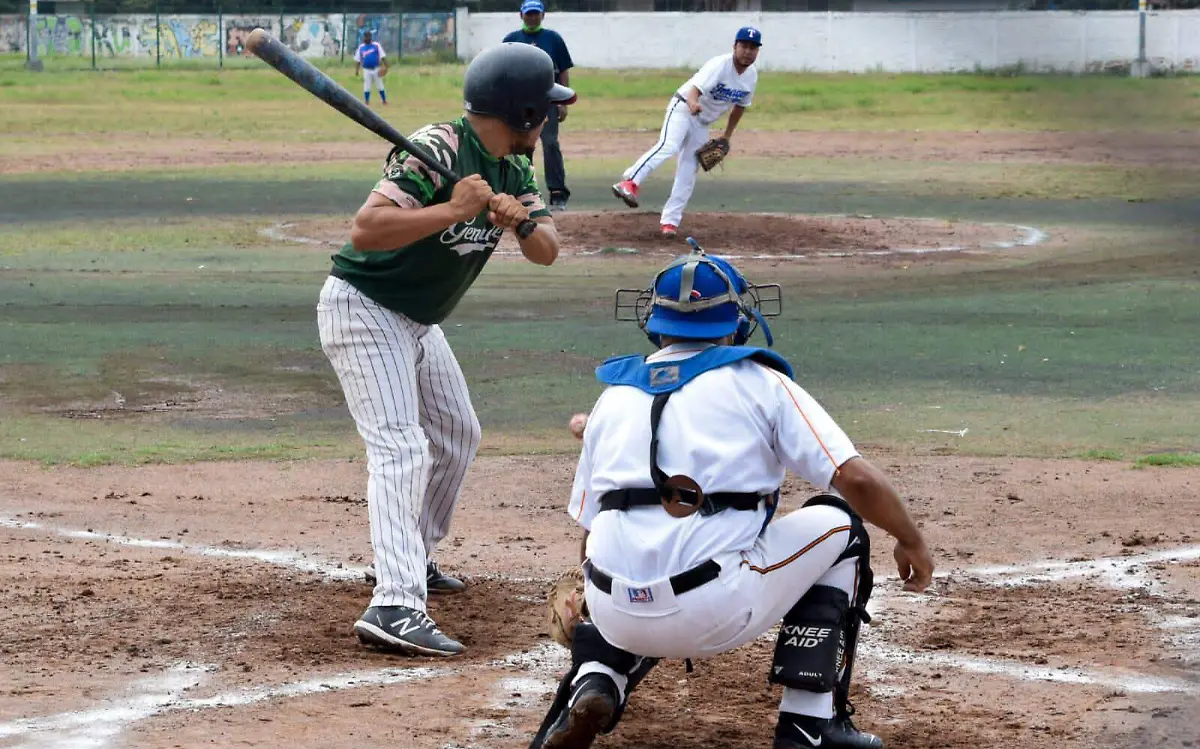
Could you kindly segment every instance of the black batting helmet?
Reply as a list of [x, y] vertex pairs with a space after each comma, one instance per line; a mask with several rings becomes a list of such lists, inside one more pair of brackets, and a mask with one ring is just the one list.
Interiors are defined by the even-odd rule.
[[464, 81], [464, 107], [470, 113], [498, 117], [515, 131], [528, 132], [540, 125], [548, 115], [552, 104], [569, 104], [575, 101], [575, 93], [570, 89], [555, 82], [555, 67], [549, 55], [533, 45], [510, 42], [486, 49], [476, 56], [466, 70]]

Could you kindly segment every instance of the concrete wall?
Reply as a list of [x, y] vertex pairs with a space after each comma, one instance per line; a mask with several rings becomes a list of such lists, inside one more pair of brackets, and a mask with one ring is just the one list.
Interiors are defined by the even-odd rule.
[[[711, 56], [730, 49], [735, 30], [746, 23], [759, 26], [766, 41], [758, 62], [762, 70], [823, 71], [954, 72], [1017, 66], [1036, 71], [1093, 72], [1130, 64], [1138, 54], [1138, 12], [959, 12], [953, 13], [550, 13], [546, 25], [564, 35], [577, 66], [604, 68], [696, 68]], [[1147, 17], [1147, 55], [1155, 66], [1180, 71], [1200, 71], [1200, 11], [1158, 11]], [[513, 14], [460, 14], [458, 48], [460, 58], [468, 59], [482, 49], [497, 43], [516, 26]]]

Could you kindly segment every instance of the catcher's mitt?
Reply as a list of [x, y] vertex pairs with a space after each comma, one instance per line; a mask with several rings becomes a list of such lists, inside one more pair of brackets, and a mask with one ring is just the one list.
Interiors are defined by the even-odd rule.
[[552, 640], [570, 649], [576, 626], [587, 618], [588, 614], [584, 593], [584, 583], [582, 569], [577, 566], [566, 571], [552, 585], [548, 594], [549, 622]]
[[697, 150], [696, 154], [700, 165], [706, 172], [711, 170], [726, 158], [730, 150], [730, 145], [729, 140], [723, 137], [710, 139]]

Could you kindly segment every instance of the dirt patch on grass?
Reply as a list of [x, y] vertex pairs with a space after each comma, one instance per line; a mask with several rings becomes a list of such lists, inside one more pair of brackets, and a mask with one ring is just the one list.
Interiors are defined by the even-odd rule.
[[[847, 158], [872, 160], [998, 162], [1060, 164], [1173, 165], [1200, 163], [1200, 133], [920, 132], [776, 132], [741, 130], [734, 141], [734, 157], [797, 158]], [[47, 171], [107, 172], [178, 167], [199, 167], [235, 164], [269, 166], [282, 162], [314, 164], [342, 162], [383, 161], [390, 146], [369, 137], [342, 142], [310, 143], [283, 143], [220, 139], [152, 138], [119, 135], [97, 139], [44, 140], [24, 153], [9, 153], [0, 158], [0, 175]], [[653, 133], [574, 130], [568, 122], [562, 141], [566, 159], [603, 158], [634, 158], [653, 143]]]
[[[670, 255], [688, 252], [685, 237], [694, 237], [707, 251], [742, 258], [849, 258], [866, 259], [896, 255], [926, 255], [994, 251], [1040, 242], [1045, 237], [1037, 230], [1011, 225], [930, 219], [886, 218], [863, 216], [796, 216], [769, 214], [723, 213], [690, 213], [674, 239], [662, 237], [658, 214], [644, 211], [570, 211], [554, 217], [565, 255], [586, 256], [631, 254]], [[345, 228], [342, 221], [316, 220], [295, 222], [263, 230], [282, 241], [340, 246], [345, 242]], [[506, 232], [497, 250], [501, 253], [520, 252], [515, 238]]]

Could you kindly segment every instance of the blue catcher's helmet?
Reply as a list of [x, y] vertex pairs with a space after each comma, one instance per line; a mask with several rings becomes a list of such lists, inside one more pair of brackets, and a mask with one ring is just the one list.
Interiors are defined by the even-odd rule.
[[[725, 259], [707, 255], [692, 238], [687, 238], [694, 250], [691, 254], [677, 258], [658, 274], [651, 288], [640, 294], [637, 303], [637, 320], [652, 342], [658, 345], [662, 336], [698, 340], [711, 340], [733, 335], [735, 345], [743, 345], [758, 326], [762, 326], [768, 347], [774, 342], [761, 310], [760, 291], [769, 287], [776, 293], [766, 300], [779, 304], [778, 286], [760, 287], [749, 283], [735, 267]], [[618, 292], [618, 314], [622, 306]]]

